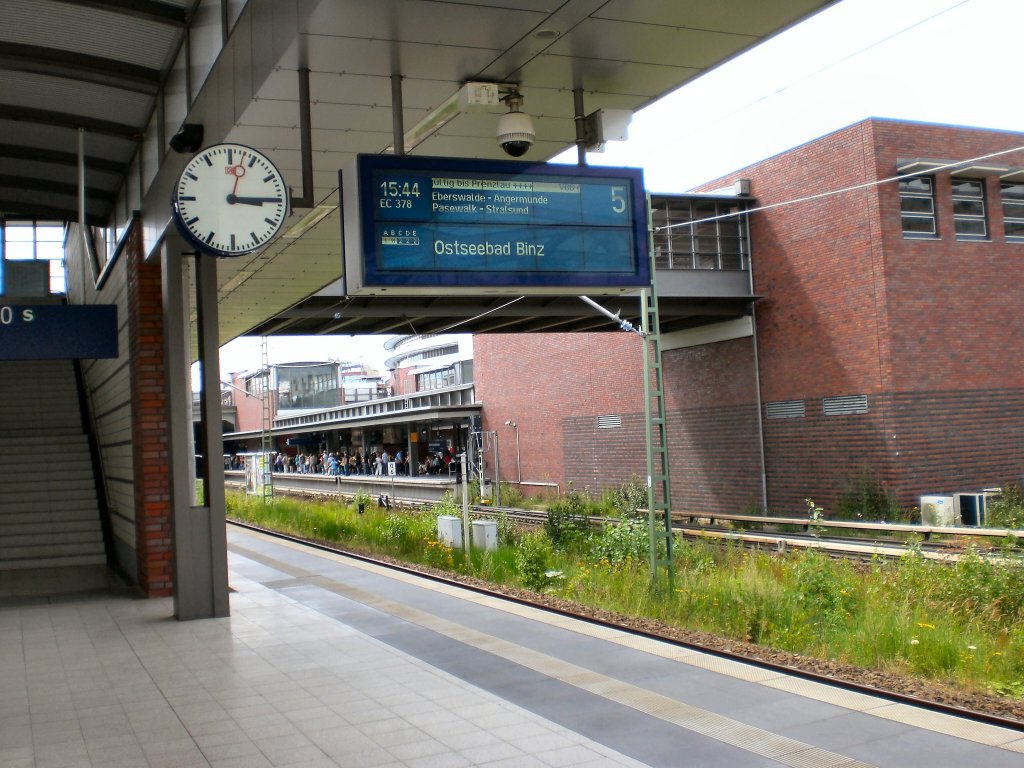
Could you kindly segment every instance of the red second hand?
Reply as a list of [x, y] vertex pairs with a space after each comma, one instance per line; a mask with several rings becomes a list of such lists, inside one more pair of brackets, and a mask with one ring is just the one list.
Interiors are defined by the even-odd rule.
[[237, 190], [238, 183], [240, 179], [245, 173], [245, 169], [243, 165], [239, 164], [231, 167], [231, 172], [235, 177], [235, 181], [232, 192], [233, 195], [236, 194]]

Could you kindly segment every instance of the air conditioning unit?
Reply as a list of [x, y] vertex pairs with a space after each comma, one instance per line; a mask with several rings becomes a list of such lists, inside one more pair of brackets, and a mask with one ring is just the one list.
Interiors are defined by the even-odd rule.
[[954, 496], [947, 496], [930, 495], [921, 497], [920, 506], [922, 525], [938, 527], [952, 527], [956, 520], [954, 508]]
[[995, 492], [962, 492], [954, 494], [954, 504], [957, 517], [962, 525], [974, 527], [984, 526], [987, 514], [987, 508], [988, 500], [997, 495]]

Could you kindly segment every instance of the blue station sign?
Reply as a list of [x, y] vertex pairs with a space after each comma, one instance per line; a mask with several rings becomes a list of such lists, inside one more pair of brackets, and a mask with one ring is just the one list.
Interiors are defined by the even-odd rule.
[[0, 304], [0, 360], [39, 360], [89, 358], [114, 358], [118, 355], [117, 305], [73, 305], [53, 304], [31, 305]]
[[350, 292], [376, 288], [401, 289], [434, 288], [485, 289], [506, 288], [529, 293], [530, 288], [567, 290], [624, 289], [650, 285], [646, 200], [640, 169], [582, 167], [515, 162], [423, 157], [366, 155], [358, 157], [354, 171], [358, 188], [359, 220], [346, 219], [346, 278]]

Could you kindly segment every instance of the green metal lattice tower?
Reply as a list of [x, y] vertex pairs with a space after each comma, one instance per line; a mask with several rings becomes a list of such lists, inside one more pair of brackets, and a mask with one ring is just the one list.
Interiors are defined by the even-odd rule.
[[261, 441], [260, 455], [257, 462], [257, 471], [259, 475], [260, 491], [264, 503], [271, 501], [274, 495], [273, 476], [273, 461], [272, 457], [274, 450], [272, 432], [271, 373], [269, 365], [268, 338], [265, 334], [261, 339], [261, 376], [264, 380], [264, 387], [260, 398], [261, 408]]
[[[657, 299], [653, 243], [650, 243], [651, 265], [651, 287], [641, 292], [642, 309], [643, 367], [646, 423], [648, 518], [650, 541], [650, 560], [652, 583], [657, 586], [664, 571], [669, 589], [673, 587], [674, 576], [670, 484], [667, 444], [667, 431], [660, 333], [660, 323]], [[649, 218], [648, 224], [649, 238], [653, 233]]]

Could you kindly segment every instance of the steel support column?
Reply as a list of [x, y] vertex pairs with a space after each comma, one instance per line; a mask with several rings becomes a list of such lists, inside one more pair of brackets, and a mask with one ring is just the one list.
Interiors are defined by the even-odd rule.
[[180, 249], [165, 245], [162, 258], [167, 396], [170, 414], [168, 455], [170, 464], [173, 550], [174, 554], [174, 615], [179, 621], [229, 616], [219, 377], [216, 292], [216, 265], [213, 257], [197, 257], [197, 279], [200, 358], [203, 391], [201, 397], [204, 506], [196, 506], [190, 371], [191, 358], [186, 263]]

